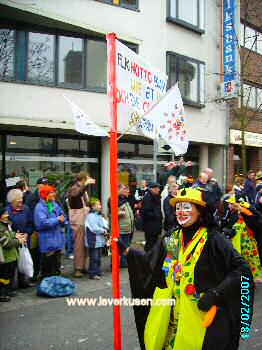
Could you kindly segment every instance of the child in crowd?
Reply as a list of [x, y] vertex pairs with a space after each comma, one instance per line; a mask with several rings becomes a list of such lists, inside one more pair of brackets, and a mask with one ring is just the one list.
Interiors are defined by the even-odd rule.
[[10, 298], [16, 296], [16, 292], [12, 291], [12, 286], [15, 274], [16, 267], [19, 256], [19, 245], [25, 243], [27, 239], [27, 235], [19, 232], [16, 233], [11, 230], [11, 224], [9, 220], [9, 214], [4, 208], [0, 208], [0, 245], [1, 249], [0, 260], [0, 302], [9, 302]]
[[88, 272], [89, 274], [89, 278], [92, 279], [100, 280], [100, 276], [103, 274], [100, 269], [101, 263], [102, 250], [105, 245], [105, 238], [108, 234], [108, 230], [105, 228], [103, 219], [101, 213], [101, 205], [100, 200], [95, 198], [90, 198], [90, 207], [91, 209], [89, 213], [86, 218], [85, 225], [85, 244], [89, 249], [89, 268]]

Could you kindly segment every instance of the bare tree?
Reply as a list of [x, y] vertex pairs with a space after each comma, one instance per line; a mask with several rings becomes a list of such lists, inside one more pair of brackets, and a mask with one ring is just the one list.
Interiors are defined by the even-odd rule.
[[3, 77], [8, 77], [13, 75], [14, 59], [14, 31], [6, 29], [1, 29], [0, 32], [0, 76]]
[[[33, 40], [28, 39], [27, 49], [27, 67], [28, 77], [30, 80], [47, 81], [52, 81], [54, 73], [53, 41], [53, 37], [49, 35], [45, 34], [36, 34], [38, 37]], [[0, 76], [6, 78], [14, 76], [15, 72], [15, 31], [8, 29], [0, 29]]]

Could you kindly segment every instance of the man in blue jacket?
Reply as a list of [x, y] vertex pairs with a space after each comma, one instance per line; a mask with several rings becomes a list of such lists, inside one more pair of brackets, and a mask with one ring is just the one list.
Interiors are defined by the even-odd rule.
[[255, 177], [255, 174], [253, 170], [249, 170], [247, 173], [247, 177], [245, 181], [243, 192], [243, 194], [247, 196], [249, 201], [249, 203], [254, 203], [256, 193], [256, 189], [254, 181]]

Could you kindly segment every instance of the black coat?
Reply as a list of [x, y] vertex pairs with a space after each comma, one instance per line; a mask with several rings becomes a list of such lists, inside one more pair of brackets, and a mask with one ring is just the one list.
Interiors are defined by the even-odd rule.
[[[195, 268], [194, 281], [197, 292], [205, 292], [211, 288], [216, 288], [219, 295], [219, 310], [213, 323], [207, 330], [202, 349], [209, 350], [238, 350], [241, 322], [241, 309], [240, 290], [241, 276], [246, 276], [250, 282], [250, 321], [252, 317], [253, 307], [253, 278], [248, 264], [244, 259], [233, 247], [231, 242], [221, 233], [214, 229], [209, 229], [207, 241]], [[164, 273], [162, 269], [166, 254], [162, 238], [153, 248], [150, 252], [138, 251], [131, 248], [127, 256], [131, 290], [133, 298], [152, 298], [154, 291], [156, 287], [165, 288], [166, 284]], [[147, 317], [150, 310], [150, 306], [134, 306], [135, 318], [141, 349], [145, 350], [143, 335]]]
[[255, 185], [252, 180], [251, 180], [247, 178], [245, 181], [244, 186], [243, 192], [248, 198], [250, 203], [253, 203], [255, 199], [256, 192], [256, 188]]
[[26, 205], [29, 207], [32, 212], [33, 213], [36, 206], [40, 200], [40, 198], [39, 193], [37, 188], [35, 191], [36, 192], [31, 193], [26, 199], [25, 204]]
[[143, 221], [144, 230], [145, 232], [149, 232], [153, 235], [158, 235], [161, 233], [162, 227], [162, 222], [161, 201], [161, 196], [152, 194], [149, 189], [146, 193], [142, 200], [142, 204], [141, 211], [140, 211]]
[[178, 225], [175, 213], [175, 209], [170, 203], [170, 199], [174, 198], [171, 194], [167, 194], [169, 195], [164, 199], [163, 207], [165, 216], [164, 225], [164, 230], [168, 231], [173, 228], [174, 228]]
[[206, 193], [205, 191], [205, 197], [207, 204], [208, 204], [214, 208], [217, 209], [219, 205], [220, 201], [221, 198], [223, 194], [218, 184], [217, 183], [213, 184], [209, 181], [207, 185], [208, 190], [209, 189]]

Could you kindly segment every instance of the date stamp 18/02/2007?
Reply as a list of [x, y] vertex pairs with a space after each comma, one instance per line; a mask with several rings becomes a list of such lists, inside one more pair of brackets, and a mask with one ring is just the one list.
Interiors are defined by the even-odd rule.
[[246, 339], [250, 338], [250, 333], [249, 335], [250, 329], [250, 301], [250, 288], [249, 277], [241, 276], [241, 337], [242, 339]]

